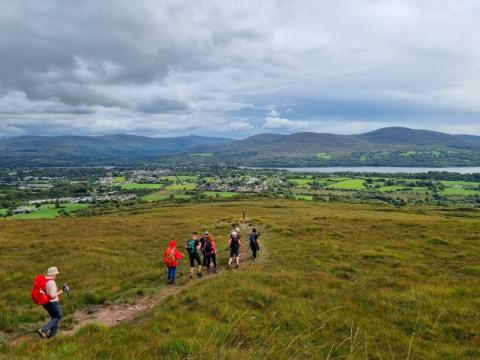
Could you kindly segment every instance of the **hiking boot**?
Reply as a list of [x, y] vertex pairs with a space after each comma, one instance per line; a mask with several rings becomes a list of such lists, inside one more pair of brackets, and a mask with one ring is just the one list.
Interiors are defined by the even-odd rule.
[[43, 331], [42, 329], [38, 329], [37, 332], [41, 338], [42, 337], [43, 339], [47, 339], [48, 338], [48, 334]]
[[231, 266], [229, 265], [227, 265], [227, 270], [230, 270], [231, 268]]
[[190, 274], [190, 279], [193, 279], [193, 274]]
[[201, 272], [197, 274], [198, 279], [199, 278], [203, 277], [203, 272], [202, 274]]
[[214, 273], [218, 273], [219, 269], [217, 268], [216, 267], [213, 271]]

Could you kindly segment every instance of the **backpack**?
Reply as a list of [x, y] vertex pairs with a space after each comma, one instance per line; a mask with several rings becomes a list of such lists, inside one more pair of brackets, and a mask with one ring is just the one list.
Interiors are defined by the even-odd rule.
[[168, 248], [166, 252], [165, 252], [163, 256], [163, 260], [167, 267], [172, 267], [176, 260], [175, 255], [175, 250], [172, 248]]
[[238, 235], [236, 236], [231, 236], [231, 247], [233, 247], [238, 248], [239, 246], [239, 237]]
[[31, 296], [34, 303], [39, 305], [43, 305], [47, 303], [51, 300], [51, 297], [46, 293], [46, 289], [47, 279], [44, 275], [37, 275], [34, 279], [33, 283], [33, 287], [31, 292]]
[[205, 253], [207, 254], [211, 254], [213, 249], [212, 246], [212, 241], [209, 239], [207, 239], [205, 243]]
[[195, 243], [196, 245], [196, 240], [192, 239], [187, 241], [187, 250], [190, 254], [194, 254], [196, 252], [196, 248]]

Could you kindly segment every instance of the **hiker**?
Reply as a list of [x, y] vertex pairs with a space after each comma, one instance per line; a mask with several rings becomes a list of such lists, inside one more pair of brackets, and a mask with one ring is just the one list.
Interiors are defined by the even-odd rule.
[[[216, 247], [215, 242], [213, 236], [209, 235], [205, 240], [204, 251], [205, 249], [205, 264], [204, 264], [207, 268], [207, 272], [211, 274], [212, 271], [216, 273], [218, 271], [217, 267], [216, 258]], [[212, 262], [213, 264], [213, 270], [211, 267]]]
[[236, 266], [238, 269], [240, 265], [239, 256], [239, 250], [241, 246], [241, 243], [240, 238], [237, 232], [236, 231], [232, 231], [230, 235], [229, 241], [230, 257], [228, 263], [227, 269], [230, 269], [233, 261], [235, 258]]
[[167, 284], [171, 285], [175, 284], [178, 261], [183, 258], [183, 254], [178, 251], [176, 247], [176, 241], [172, 240], [167, 248], [163, 254], [164, 263], [165, 263], [168, 269], [168, 280]]
[[59, 322], [62, 318], [62, 311], [59, 299], [60, 296], [70, 291], [69, 287], [65, 284], [62, 290], [58, 290], [55, 280], [59, 272], [57, 267], [53, 266], [48, 268], [47, 275], [39, 275], [35, 277], [32, 293], [32, 297], [35, 303], [43, 305], [44, 308], [48, 313], [51, 318], [49, 322], [44, 325], [41, 329], [37, 330], [38, 334], [44, 339], [56, 336]]
[[234, 223], [233, 222], [232, 227], [231, 233], [236, 232], [238, 236], [239, 240], [241, 237], [239, 224], [238, 226], [238, 223]]
[[249, 235], [249, 241], [250, 247], [252, 251], [252, 257], [253, 261], [255, 261], [257, 256], [257, 251], [261, 250], [260, 249], [260, 245], [259, 241], [260, 233], [256, 231], [258, 230], [255, 228], [254, 227]]
[[206, 230], [203, 235], [199, 240], [200, 245], [200, 249], [202, 253], [203, 258], [202, 263], [203, 266], [206, 266], [205, 261], [206, 261], [205, 252], [205, 239], [208, 238], [209, 234], [210, 233]]
[[202, 263], [200, 259], [199, 251], [201, 246], [199, 241], [198, 238], [198, 233], [193, 231], [191, 239], [187, 240], [186, 246], [186, 250], [187, 250], [189, 254], [190, 266], [190, 278], [193, 278], [194, 268], [195, 262], [196, 260], [198, 268], [197, 277], [201, 277], [203, 276], [202, 271]]

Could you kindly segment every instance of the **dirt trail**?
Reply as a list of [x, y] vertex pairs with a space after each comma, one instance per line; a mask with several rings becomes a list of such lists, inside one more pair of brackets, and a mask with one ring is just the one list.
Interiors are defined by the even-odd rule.
[[[82, 326], [93, 323], [102, 325], [107, 327], [111, 327], [120, 324], [130, 323], [144, 313], [150, 310], [161, 303], [167, 298], [177, 294], [191, 287], [219, 276], [226, 271], [225, 263], [223, 269], [219, 264], [220, 271], [200, 278], [189, 279], [188, 267], [185, 267], [185, 284], [181, 271], [177, 276], [177, 281], [178, 285], [167, 287], [163, 287], [154, 294], [137, 300], [131, 304], [118, 304], [91, 306], [85, 309], [77, 310], [73, 316], [75, 325], [72, 328], [62, 331], [60, 327], [60, 334], [68, 336], [75, 334]], [[241, 263], [241, 267], [256, 264], [247, 260], [249, 250], [247, 234], [249, 229], [249, 223], [240, 224], [243, 234], [243, 245], [240, 252]], [[13, 345], [17, 344], [26, 339], [33, 337], [34, 330], [29, 334], [20, 334], [10, 339], [9, 343]], [[262, 254], [258, 260], [262, 261], [266, 254], [265, 248], [262, 246]]]
[[[78, 331], [81, 326], [91, 323], [95, 323], [110, 327], [123, 323], [127, 323], [132, 321], [144, 312], [149, 310], [160, 304], [163, 300], [195, 285], [214, 278], [226, 270], [221, 269], [218, 273], [213, 273], [202, 278], [189, 279], [188, 268], [185, 269], [185, 285], [181, 274], [177, 278], [179, 285], [161, 289], [155, 295], [137, 300], [134, 304], [126, 304], [114, 305], [91, 307], [75, 313], [74, 318], [75, 326], [71, 329], [61, 333], [65, 335], [71, 335]], [[240, 257], [244, 265], [250, 263], [246, 263], [248, 246], [245, 242], [241, 248]], [[249, 229], [249, 223], [241, 223], [241, 229], [244, 234], [244, 242]]]

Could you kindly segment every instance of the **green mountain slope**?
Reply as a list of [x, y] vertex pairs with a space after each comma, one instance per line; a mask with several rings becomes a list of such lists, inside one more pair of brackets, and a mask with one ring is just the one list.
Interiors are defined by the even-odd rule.
[[416, 130], [398, 127], [390, 127], [359, 135], [340, 135], [325, 133], [303, 132], [289, 135], [273, 134], [258, 134], [242, 140], [200, 137], [154, 138], [126, 135], [118, 135], [94, 137], [76, 136], [47, 137], [27, 136], [0, 140], [0, 150], [4, 155], [0, 160], [0, 166], [25, 165], [35, 166], [72, 165], [98, 165], [129, 164], [143, 162], [166, 165], [204, 165], [283, 166], [480, 166], [480, 137], [469, 135], [453, 135], [425, 130]]

